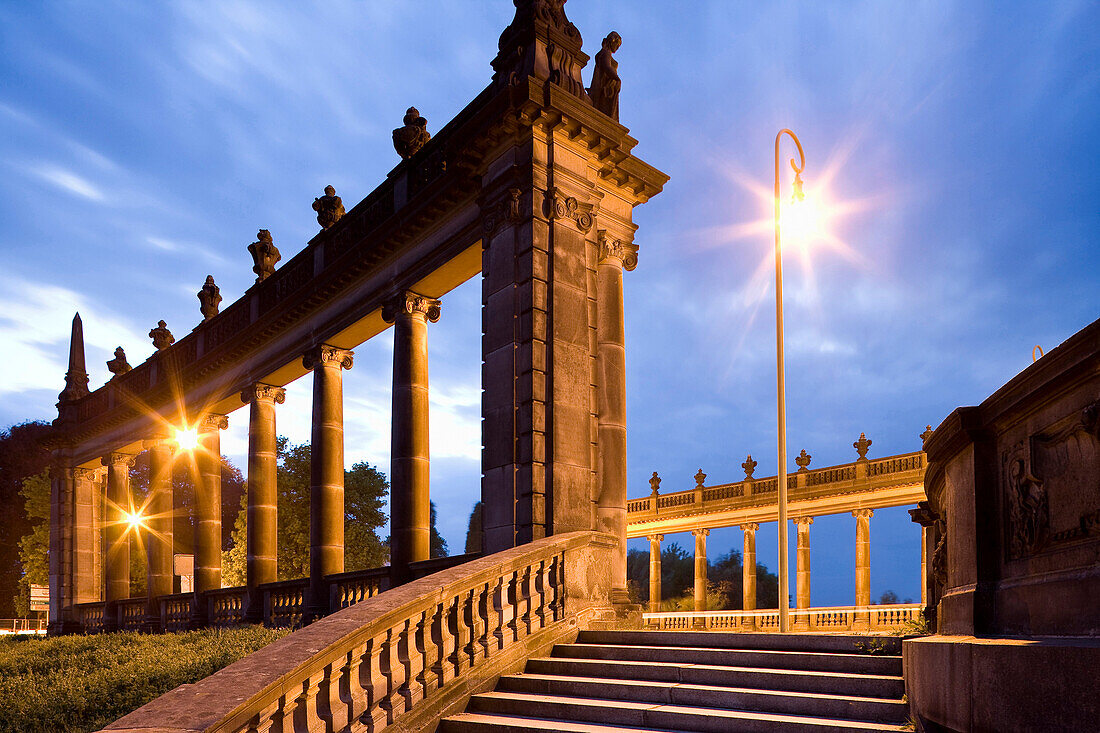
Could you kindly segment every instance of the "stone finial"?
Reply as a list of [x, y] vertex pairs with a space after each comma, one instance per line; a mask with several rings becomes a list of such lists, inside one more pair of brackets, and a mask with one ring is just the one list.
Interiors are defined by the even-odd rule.
[[621, 81], [617, 71], [618, 63], [612, 55], [621, 47], [622, 40], [620, 35], [613, 30], [603, 39], [601, 51], [596, 53], [591, 86], [587, 89], [590, 100], [595, 108], [618, 122], [619, 116], [619, 94], [621, 87]]
[[582, 50], [583, 40], [576, 26], [567, 19], [564, 7], [566, 0], [512, 0], [517, 10], [511, 23], [501, 34], [498, 44], [498, 54], [492, 63], [494, 85], [501, 87], [517, 86], [531, 78], [539, 82], [556, 84], [570, 94], [582, 99], [587, 99], [581, 72], [589, 58]]
[[281, 260], [281, 255], [278, 249], [274, 244], [270, 231], [261, 229], [257, 235], [257, 241], [249, 245], [248, 249], [254, 260], [253, 270], [257, 275], [257, 283], [261, 282], [274, 273], [275, 269], [275, 264]]
[[331, 227], [346, 213], [340, 197], [336, 196], [336, 192], [333, 186], [329, 185], [324, 188], [325, 195], [314, 200], [312, 207], [317, 213], [317, 220], [323, 230]]
[[105, 363], [112, 374], [117, 376], [126, 373], [133, 368], [128, 364], [123, 347], [119, 346], [114, 352], [115, 358]]
[[753, 473], [758, 464], [749, 453], [746, 460], [741, 465], [744, 470], [746, 475], [746, 479], [753, 479]]
[[156, 328], [150, 330], [149, 335], [153, 342], [153, 344], [158, 351], [166, 349], [173, 344], [175, 340], [173, 334], [167, 329], [165, 320], [159, 320]]
[[654, 471], [651, 478], [649, 481], [651, 488], [651, 493], [655, 496], [659, 494], [659, 490], [661, 482], [661, 478], [658, 476], [658, 472]]
[[707, 476], [700, 468], [694, 477], [697, 487], [702, 487]]
[[861, 432], [858, 440], [853, 443], [853, 447], [858, 451], [858, 460], [866, 460], [866, 455], [870, 446], [872, 445], [872, 441], [866, 438], [865, 433]]
[[407, 160], [417, 153], [432, 137], [426, 128], [427, 123], [425, 118], [421, 116], [416, 107], [409, 107], [403, 119], [404, 126], [393, 130], [393, 142], [395, 149], [402, 158]]
[[812, 456], [802, 449], [799, 455], [795, 458], [795, 462], [800, 471], [806, 471], [812, 460]]
[[85, 366], [84, 340], [83, 338], [82, 323], [79, 313], [75, 313], [72, 323], [68, 369], [65, 376], [65, 388], [59, 395], [59, 402], [63, 403], [75, 401], [89, 394], [88, 385], [89, 378]]
[[934, 431], [931, 425], [927, 425], [925, 431], [921, 433], [919, 437], [922, 441], [922, 445], [927, 442], [932, 435]]
[[216, 284], [212, 275], [208, 275], [200, 291], [198, 291], [197, 296], [200, 302], [200, 310], [205, 320], [209, 320], [218, 314], [221, 300], [220, 289]]

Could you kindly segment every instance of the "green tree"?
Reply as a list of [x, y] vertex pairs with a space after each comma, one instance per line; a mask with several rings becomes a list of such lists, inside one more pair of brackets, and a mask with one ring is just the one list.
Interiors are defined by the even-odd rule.
[[19, 592], [15, 600], [16, 616], [25, 617], [29, 612], [29, 592], [31, 584], [46, 585], [49, 581], [48, 552], [49, 544], [50, 494], [50, 479], [47, 471], [27, 478], [22, 483], [20, 494], [24, 501], [24, 510], [30, 525], [30, 531], [19, 540], [19, 557], [23, 573], [19, 585]]
[[15, 614], [15, 601], [18, 596], [23, 569], [20, 560], [20, 540], [31, 531], [31, 523], [25, 511], [22, 490], [24, 480], [46, 470], [50, 457], [48, 451], [41, 446], [40, 441], [52, 431], [52, 427], [44, 421], [21, 423], [0, 431], [0, 616], [8, 619]]
[[[662, 549], [662, 610], [694, 610], [694, 557], [673, 541]], [[741, 553], [735, 549], [708, 562], [708, 575], [707, 602], [708, 610], [740, 609], [743, 604], [743, 565]], [[637, 602], [648, 602], [649, 568], [649, 553], [642, 550], [629, 550], [627, 560], [628, 587], [637, 597]], [[757, 608], [778, 608], [778, 577], [761, 564], [757, 564]]]
[[449, 552], [447, 542], [438, 531], [437, 526], [437, 510], [434, 502], [430, 502], [430, 558], [448, 557]]
[[481, 501], [477, 501], [474, 506], [469, 519], [465, 547], [465, 553], [480, 553], [483, 549], [483, 506]]

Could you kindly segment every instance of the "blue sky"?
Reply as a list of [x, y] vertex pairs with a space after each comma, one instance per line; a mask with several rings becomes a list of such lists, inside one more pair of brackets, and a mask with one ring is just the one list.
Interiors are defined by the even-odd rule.
[[[1090, 3], [788, 2], [573, 0], [566, 8], [592, 55], [609, 29], [620, 32], [621, 120], [640, 142], [635, 153], [672, 176], [664, 193], [636, 211], [641, 264], [626, 276], [630, 494], [644, 495], [650, 473], [659, 470], [667, 490], [688, 488], [700, 466], [716, 482], [737, 479], [747, 452], [760, 462], [756, 475], [774, 475], [774, 307], [769, 265], [770, 232], [751, 223], [768, 218], [773, 136], [783, 126], [797, 131], [807, 151], [806, 191], [845, 205], [829, 225], [837, 244], [787, 258], [785, 273], [789, 452], [810, 451], [815, 467], [853, 460], [852, 441], [864, 430], [873, 441], [872, 458], [919, 449], [918, 433], [962, 404], [975, 404], [1030, 363], [1034, 344], [1050, 349], [1098, 316], [1100, 193], [1100, 8]], [[0, 424], [50, 417], [62, 384], [71, 312], [82, 312], [93, 387], [109, 377], [104, 363], [120, 343], [135, 365], [153, 351], [146, 332], [162, 317], [179, 337], [200, 321], [196, 290], [213, 273], [228, 304], [254, 280], [246, 248], [260, 227], [270, 229], [286, 260], [317, 230], [311, 201], [332, 183], [348, 205], [369, 193], [398, 161], [389, 136], [408, 106], [416, 105], [435, 132], [488, 83], [498, 35], [513, 16], [510, 2], [374, 1], [367, 3], [4, 3], [0, 18]], [[451, 294], [430, 333], [433, 483], [444, 535], [458, 551], [478, 488], [480, 293], [476, 280]], [[345, 382], [348, 458], [388, 466], [391, 343], [385, 335], [361, 346]], [[916, 598], [919, 536], [903, 509], [880, 511], [872, 521], [872, 589]], [[850, 604], [853, 594], [854, 518], [819, 518], [811, 530], [814, 605]], [[296, 441], [309, 440], [309, 382], [299, 380], [279, 413], [280, 429]], [[223, 448], [243, 466], [246, 416], [232, 414]], [[760, 559], [774, 568], [775, 524], [759, 531]], [[739, 530], [712, 533], [712, 556], [741, 545]]]

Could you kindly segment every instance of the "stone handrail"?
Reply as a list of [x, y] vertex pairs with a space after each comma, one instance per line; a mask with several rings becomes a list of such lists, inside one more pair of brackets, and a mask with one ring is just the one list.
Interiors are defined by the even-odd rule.
[[[802, 609], [790, 609], [792, 631], [824, 632], [857, 630], [878, 631], [896, 631], [921, 621], [921, 604], [883, 604], [865, 606], [817, 607]], [[663, 630], [700, 629], [777, 630], [779, 625], [779, 609], [752, 610], [732, 610], [697, 612], [663, 612], [642, 614], [646, 627]]]
[[593, 619], [610, 617], [611, 554], [617, 550], [618, 540], [609, 534], [577, 532], [549, 537], [447, 569], [375, 596], [306, 626], [193, 685], [179, 687], [105, 728], [112, 731], [156, 730], [160, 733], [243, 733], [256, 730], [311, 731], [381, 730], [399, 721], [403, 729], [433, 728], [439, 717], [463, 709], [470, 695], [491, 688], [499, 675], [519, 668], [527, 657], [573, 636]]

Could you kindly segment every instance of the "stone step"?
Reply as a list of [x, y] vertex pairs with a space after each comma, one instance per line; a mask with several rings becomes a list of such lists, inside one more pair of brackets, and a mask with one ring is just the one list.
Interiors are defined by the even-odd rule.
[[577, 643], [696, 647], [793, 651], [865, 653], [897, 656], [901, 654], [901, 637], [877, 634], [789, 634], [748, 632], [744, 633], [715, 631], [581, 631]]
[[[595, 723], [633, 728], [708, 733], [847, 733], [854, 731], [903, 731], [903, 726], [868, 721], [833, 719], [824, 717], [696, 707], [615, 700], [590, 699], [496, 691], [472, 696], [468, 712], [567, 722]], [[447, 727], [445, 731], [460, 730]]]
[[597, 644], [574, 643], [554, 646], [552, 657], [636, 661], [649, 661], [680, 665], [687, 664], [702, 664], [735, 667], [744, 667], [902, 676], [901, 656], [839, 653], [703, 647], [677, 647], [650, 645]]
[[679, 733], [674, 731], [579, 722], [572, 722], [539, 718], [466, 712], [443, 720], [439, 729], [440, 733], [522, 733], [526, 731], [555, 731], [563, 733]]
[[496, 690], [544, 695], [616, 700], [709, 708], [717, 708], [894, 723], [905, 722], [908, 707], [899, 698], [891, 700], [845, 695], [737, 688], [720, 686], [631, 680], [621, 680], [536, 674], [502, 676]]
[[866, 697], [900, 699], [904, 693], [904, 682], [902, 676], [776, 669], [697, 664], [670, 665], [660, 662], [559, 658], [530, 658], [525, 669], [529, 673], [697, 684], [812, 693], [843, 694]]

